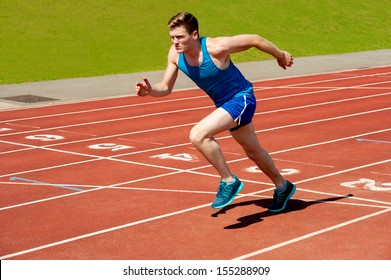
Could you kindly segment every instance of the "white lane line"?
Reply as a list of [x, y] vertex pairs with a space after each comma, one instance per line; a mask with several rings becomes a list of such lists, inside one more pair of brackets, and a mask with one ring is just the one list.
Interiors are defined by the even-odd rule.
[[[130, 104], [122, 105], [93, 109], [84, 110], [53, 114], [44, 115], [32, 117], [24, 118], [11, 119], [2, 121], [0, 123], [7, 122], [27, 120], [35, 119], [52, 117], [86, 113], [103, 111], [108, 110], [135, 107], [149, 105], [154, 105], [175, 102], [179, 102], [183, 101], [197, 99], [206, 98], [209, 96], [203, 94], [199, 96], [181, 98], [177, 98], [165, 100], [160, 100], [151, 102], [147, 102], [135, 104]], [[322, 82], [338, 81], [343, 80], [358, 79], [364, 77], [372, 77], [386, 74], [384, 73], [375, 73], [373, 74], [367, 74], [351, 77], [335, 78], [317, 81], [306, 82], [300, 83], [294, 83], [288, 86], [297, 86], [317, 83]], [[125, 96], [122, 98], [127, 98], [130, 96]], [[301, 77], [310, 76], [306, 75], [304, 76], [298, 76]], [[387, 75], [390, 72], [386, 72]], [[135, 95], [134, 98], [138, 98]], [[274, 88], [279, 88], [277, 87], [271, 87]], [[286, 96], [280, 97], [285, 98]], [[363, 86], [362, 84], [358, 86]], [[88, 100], [84, 102], [88, 102]]]
[[210, 206], [209, 202], [208, 204], [199, 205], [194, 207], [188, 208], [181, 210], [149, 218], [129, 223], [114, 227], [109, 228], [102, 230], [82, 235], [56, 242], [21, 251], [6, 255], [0, 257], [1, 260], [7, 259], [21, 255], [41, 250], [64, 244], [83, 239], [103, 234], [110, 232], [119, 230], [134, 226], [153, 221], [181, 214], [188, 212], [193, 211]]
[[242, 260], [246, 259], [280, 248], [307, 239], [311, 238], [318, 235], [338, 229], [358, 222], [380, 215], [384, 214], [391, 211], [391, 207], [383, 210], [373, 213], [356, 218], [342, 223], [313, 232], [302, 236], [285, 241], [256, 251], [247, 254], [234, 258], [234, 260]]
[[[136, 119], [148, 117], [158, 116], [176, 113], [214, 108], [214, 106], [209, 105], [205, 106], [189, 108], [186, 108], [168, 111], [147, 114], [134, 116], [117, 118], [113, 119], [106, 119], [104, 120], [87, 122], [68, 125], [64, 125], [52, 127], [23, 131], [7, 133], [1, 134], [0, 136], [9, 136], [30, 133], [43, 131], [54, 130], [90, 125], [106, 123], [119, 121]], [[390, 91], [389, 92], [371, 95], [357, 97], [325, 102], [299, 106], [295, 107], [256, 113], [255, 115], [262, 114], [276, 113], [277, 112], [295, 110], [306, 108], [312, 108], [310, 107], [329, 105], [337, 103], [346, 102], [363, 99], [370, 98], [380, 97], [385, 96], [390, 94]], [[285, 98], [298, 96], [305, 95], [322, 92], [326, 92], [330, 90], [324, 91], [319, 91], [307, 93], [303, 93], [283, 96], [277, 98]], [[269, 98], [257, 99], [257, 101], [263, 101], [268, 100], [275, 99], [275, 97]]]
[[[157, 216], [133, 222], [97, 231], [56, 242], [36, 247], [6, 255], [0, 257], [0, 259], [6, 259], [25, 254], [37, 251], [67, 243], [114, 231], [157, 220], [177, 215], [196, 210], [207, 207], [210, 207], [210, 203], [188, 208]], [[352, 223], [361, 220], [369, 218], [373, 216], [385, 213], [391, 211], [391, 207], [386, 209], [357, 219], [356, 219], [345, 222], [330, 228], [325, 229], [320, 232], [329, 231]], [[278, 248], [303, 239], [311, 237], [310, 235], [305, 235], [304, 237], [292, 239], [292, 240], [272, 246], [270, 250]], [[369, 165], [365, 165], [352, 168], [332, 173], [332, 175], [337, 173], [340, 174], [352, 170], [356, 170], [362, 168], [368, 167]], [[261, 193], [268, 190], [262, 190], [240, 196], [241, 198]], [[238, 258], [248, 258], [253, 254], [257, 255], [263, 249], [240, 257]], [[80, 192], [79, 192], [63, 196], [62, 197], [73, 195], [80, 194]], [[84, 193], [97, 190], [98, 189], [94, 189], [81, 192]], [[370, 165], [382, 164], [384, 161], [380, 162], [374, 163]], [[311, 178], [312, 179], [302, 180], [304, 181], [316, 180]]]

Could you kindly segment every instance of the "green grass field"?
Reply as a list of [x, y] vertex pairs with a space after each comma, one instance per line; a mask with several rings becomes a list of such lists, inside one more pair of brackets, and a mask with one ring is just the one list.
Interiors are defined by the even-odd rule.
[[[297, 57], [391, 48], [391, 1], [387, 0], [276, 0], [270, 1], [240, 0], [217, 0], [213, 1], [187, 0], [178, 1], [138, 0], [0, 0], [0, 83], [5, 84], [45, 80], [158, 70], [165, 69], [167, 51], [171, 43], [166, 24], [170, 17], [178, 12], [186, 10], [194, 14], [199, 20], [201, 35], [215, 36], [245, 33], [257, 33], [277, 44], [280, 48], [288, 50]], [[233, 60], [238, 62], [268, 59], [272, 58], [255, 50], [251, 50], [234, 56]]]

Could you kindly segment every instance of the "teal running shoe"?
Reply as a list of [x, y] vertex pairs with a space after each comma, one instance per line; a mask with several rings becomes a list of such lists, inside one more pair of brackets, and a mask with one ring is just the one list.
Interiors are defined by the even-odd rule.
[[234, 199], [236, 195], [240, 192], [244, 185], [235, 175], [233, 175], [234, 178], [234, 182], [230, 183], [228, 183], [221, 181], [219, 187], [216, 197], [215, 201], [212, 203], [211, 207], [215, 209], [222, 208], [230, 204]]
[[286, 186], [285, 190], [282, 191], [278, 191], [277, 189], [274, 190], [273, 201], [269, 208], [267, 209], [271, 212], [275, 212], [274, 213], [283, 211], [285, 208], [289, 199], [292, 197], [296, 190], [296, 186], [290, 182], [286, 180]]

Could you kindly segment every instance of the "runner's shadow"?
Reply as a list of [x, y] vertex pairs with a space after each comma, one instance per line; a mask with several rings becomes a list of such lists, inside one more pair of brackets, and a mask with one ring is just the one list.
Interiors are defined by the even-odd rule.
[[[350, 193], [349, 195], [336, 197], [331, 197], [326, 199], [310, 201], [304, 201], [297, 199], [291, 199], [288, 203], [288, 205], [284, 211], [277, 213], [273, 213], [267, 210], [265, 211], [238, 218], [238, 223], [230, 225], [225, 227], [225, 229], [237, 229], [247, 227], [253, 224], [261, 222], [265, 218], [283, 213], [303, 210], [311, 206], [316, 204], [336, 201], [354, 196]], [[267, 209], [271, 203], [273, 199], [261, 199], [257, 200], [253, 200], [234, 204], [232, 204], [223, 208], [210, 216], [214, 217], [218, 217], [220, 215], [225, 214], [230, 210], [237, 207], [241, 207], [251, 205], [255, 205]]]

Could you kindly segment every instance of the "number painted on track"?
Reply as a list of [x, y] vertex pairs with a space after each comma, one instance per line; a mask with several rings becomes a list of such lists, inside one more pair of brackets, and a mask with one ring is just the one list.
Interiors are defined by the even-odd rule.
[[289, 175], [298, 174], [300, 173], [300, 170], [291, 168], [283, 168], [285, 169], [281, 169], [281, 175], [285, 176]]
[[41, 134], [39, 135], [34, 135], [26, 136], [25, 138], [30, 140], [47, 141], [55, 141], [64, 139], [64, 137], [59, 135]]
[[[284, 168], [282, 169], [281, 170], [281, 175], [286, 176], [295, 174], [299, 174], [301, 171], [297, 169], [289, 168]], [[254, 166], [246, 168], [245, 167], [245, 171], [251, 173], [262, 173], [258, 166]]]
[[169, 153], [164, 153], [166, 154], [162, 154], [151, 156], [150, 158], [166, 159], [170, 159], [174, 160], [191, 162], [192, 161], [197, 161], [197, 159], [196, 157], [191, 155], [187, 153], [183, 153], [175, 154], [173, 155]]
[[361, 185], [363, 189], [365, 189], [373, 191], [391, 191], [391, 183], [378, 183], [374, 180], [365, 178], [361, 178], [356, 181], [354, 181], [344, 182], [340, 184], [341, 186], [351, 188], [357, 188]]
[[127, 149], [132, 149], [133, 147], [131, 146], [123, 145], [112, 143], [103, 143], [99, 144], [96, 144], [88, 146], [88, 148], [93, 149], [102, 150], [106, 150], [117, 151]]

